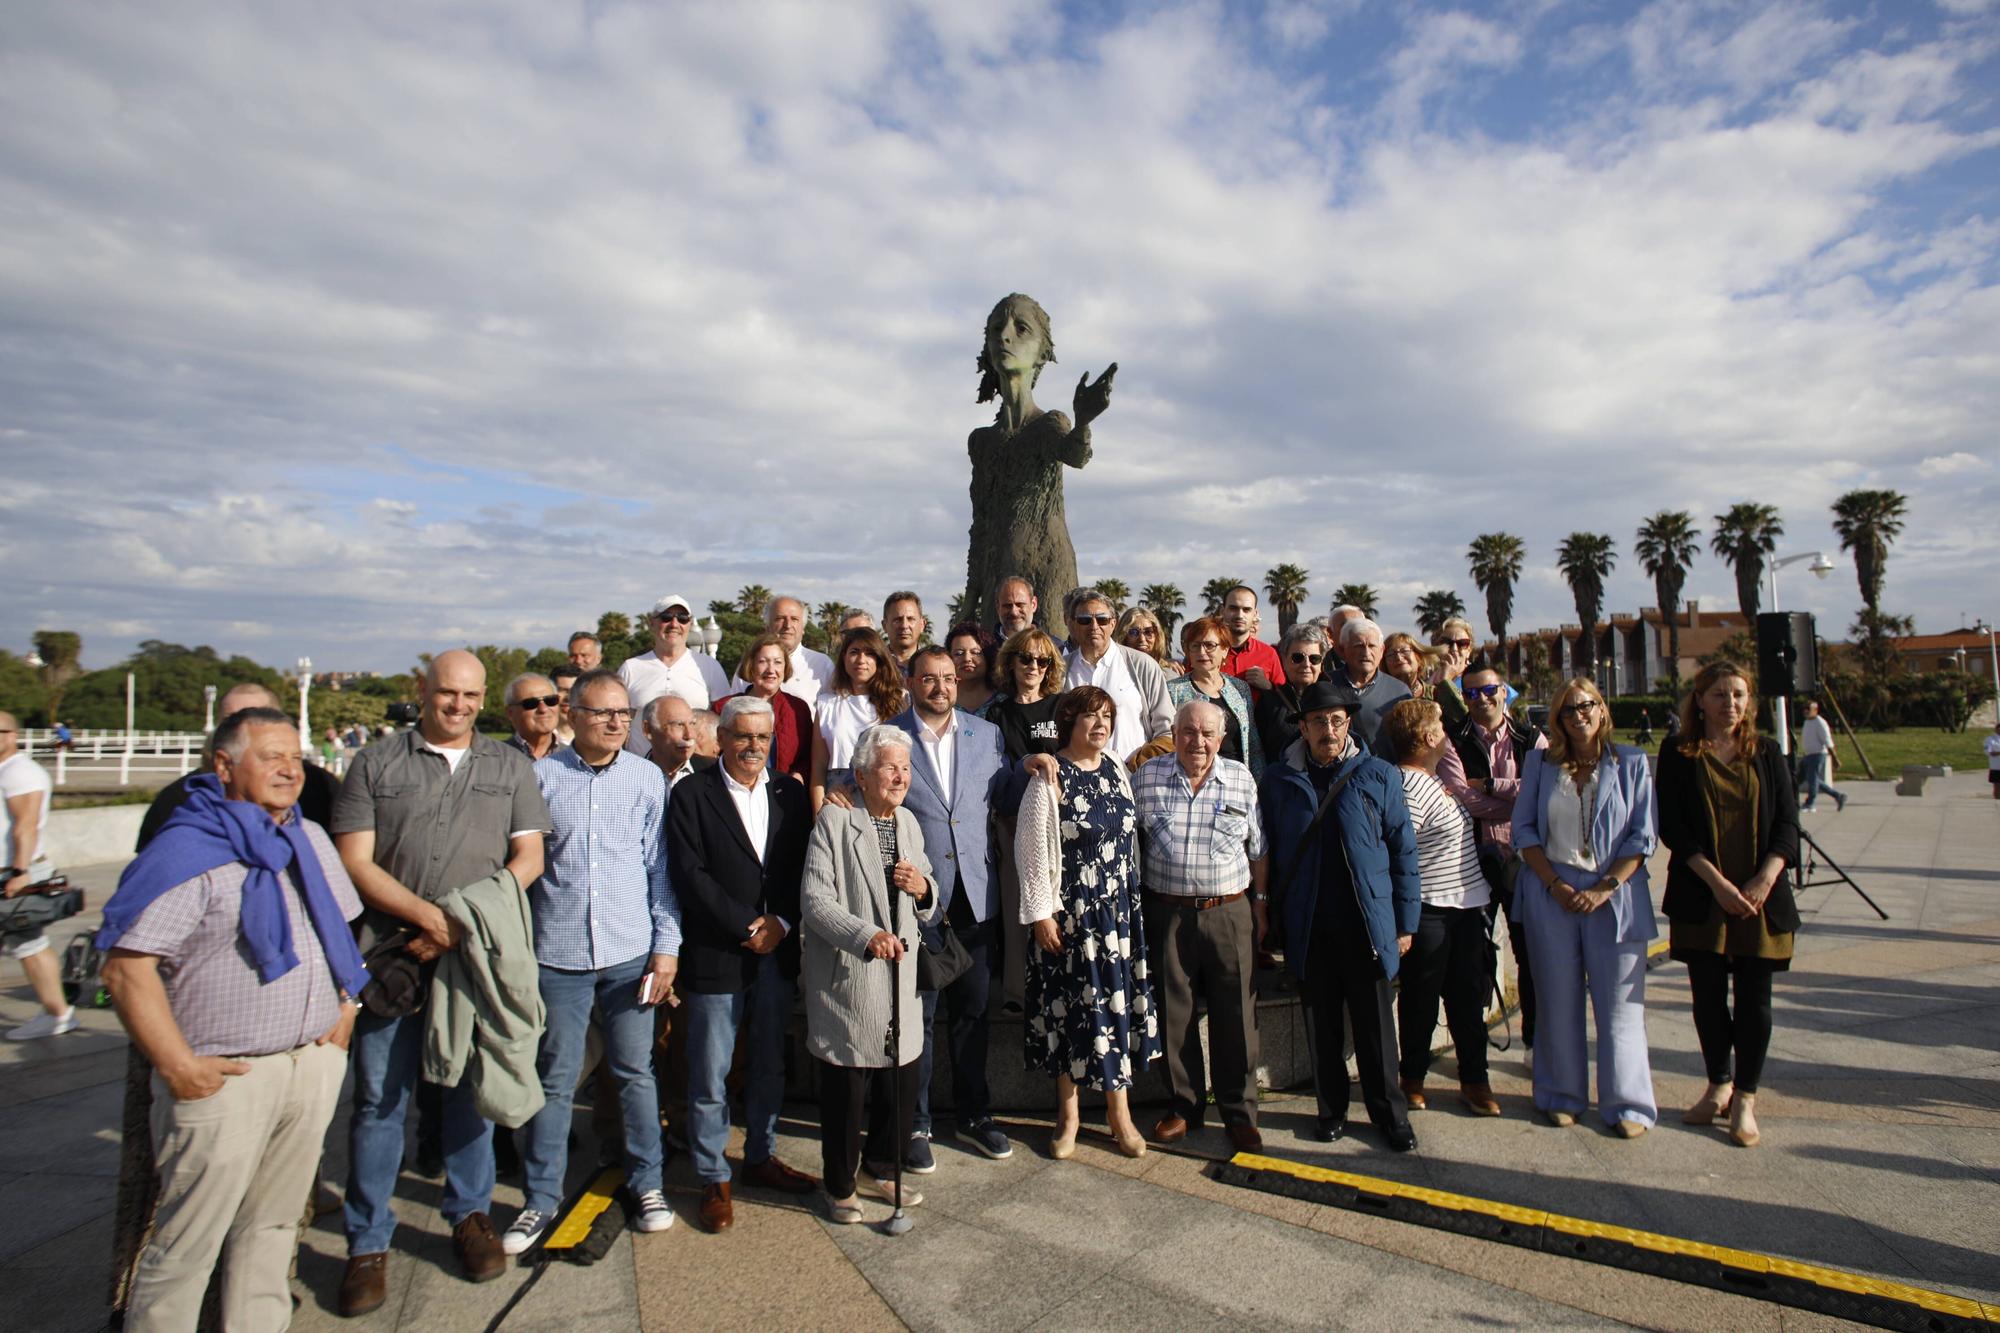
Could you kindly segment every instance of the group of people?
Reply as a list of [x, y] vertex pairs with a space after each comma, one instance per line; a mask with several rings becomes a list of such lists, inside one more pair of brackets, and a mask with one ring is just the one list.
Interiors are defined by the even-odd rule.
[[[674, 1224], [661, 1179], [670, 1140], [686, 1144], [706, 1231], [730, 1230], [737, 1186], [820, 1197], [831, 1221], [861, 1221], [864, 1199], [912, 1208], [933, 1169], [932, 1063], [950, 1063], [951, 1134], [985, 1159], [1012, 1155], [986, 1080], [991, 1018], [1020, 1016], [1025, 1066], [1053, 1080], [1055, 1158], [1075, 1152], [1082, 1088], [1102, 1092], [1111, 1140], [1132, 1157], [1200, 1130], [1212, 1110], [1235, 1148], [1259, 1149], [1254, 975], [1283, 959], [1308, 1016], [1320, 1141], [1349, 1130], [1348, 1032], [1367, 1116], [1391, 1150], [1413, 1148], [1440, 1009], [1456, 1044], [1458, 1097], [1472, 1115], [1501, 1115], [1485, 1065], [1499, 911], [1513, 936], [1537, 1110], [1567, 1126], [1588, 1108], [1585, 993], [1597, 1018], [1597, 1115], [1629, 1139], [1655, 1123], [1643, 1012], [1646, 943], [1657, 931], [1644, 865], [1658, 838], [1672, 851], [1664, 907], [1690, 978], [1710, 1088], [1685, 1117], [1755, 1143], [1754, 1097], [1770, 1033], [1770, 978], [1789, 958], [1797, 816], [1789, 769], [1755, 729], [1748, 680], [1726, 664], [1704, 669], [1657, 764], [1612, 740], [1606, 702], [1586, 679], [1559, 688], [1546, 735], [1511, 712], [1506, 678], [1457, 619], [1426, 645], [1346, 608], [1261, 643], [1252, 588], [1180, 628], [1178, 661], [1165, 654], [1160, 625], [1085, 587], [1062, 598], [1062, 642], [1038, 625], [1039, 590], [1011, 577], [994, 590], [998, 624], [955, 624], [934, 644], [914, 593], [841, 626], [829, 657], [804, 646], [804, 604], [779, 596], [733, 675], [687, 645], [692, 607], [671, 595], [652, 609], [653, 650], [606, 672], [593, 635], [571, 640], [573, 679], [523, 675], [501, 687], [513, 734], [502, 742], [475, 730], [489, 683], [472, 653], [442, 652], [426, 671], [417, 723], [355, 753], [342, 782], [300, 761], [298, 730], [259, 686], [226, 696], [210, 769], [170, 787], [104, 916], [105, 982], [152, 1076], [151, 1130], [159, 1197], [128, 1301], [132, 1327], [186, 1327], [222, 1252], [225, 1325], [283, 1326], [287, 1267], [343, 1074], [353, 1068], [341, 1312], [360, 1315], [384, 1302], [411, 1104], [445, 1175], [441, 1208], [466, 1278], [481, 1282], [545, 1238], [564, 1194], [575, 1092], [595, 1076], [598, 1126], [624, 1162], [629, 1217], [645, 1233]], [[796, 1002], [821, 1104], [818, 1179], [778, 1157], [777, 1129]], [[526, 1202], [503, 1230], [491, 1220], [496, 1125], [514, 1132]], [[1143, 1131], [1129, 1101], [1135, 1077], [1158, 1059], [1168, 1103]], [[729, 1160], [731, 1071], [741, 1076], [741, 1164]]]

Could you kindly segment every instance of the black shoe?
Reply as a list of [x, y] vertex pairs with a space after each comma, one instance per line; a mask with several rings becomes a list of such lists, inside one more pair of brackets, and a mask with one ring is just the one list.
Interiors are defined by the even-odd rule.
[[441, 1146], [420, 1141], [417, 1148], [413, 1168], [415, 1174], [426, 1179], [440, 1179], [444, 1173], [444, 1162]]
[[1338, 1141], [1344, 1137], [1347, 1127], [1345, 1121], [1317, 1121], [1311, 1137], [1321, 1142], [1330, 1143]]
[[1416, 1147], [1417, 1141], [1413, 1130], [1408, 1124], [1390, 1128], [1383, 1131], [1386, 1144], [1394, 1152], [1403, 1153], [1411, 1151]]

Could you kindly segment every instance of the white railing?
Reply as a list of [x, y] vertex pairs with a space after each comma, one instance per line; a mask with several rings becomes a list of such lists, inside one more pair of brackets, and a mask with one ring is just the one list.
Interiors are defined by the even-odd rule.
[[[129, 734], [119, 729], [73, 730], [71, 745], [58, 748], [51, 729], [26, 729], [22, 734], [22, 750], [27, 756], [50, 770], [55, 787], [68, 785], [72, 764], [81, 772], [106, 773], [115, 765], [120, 785], [128, 785], [133, 774], [159, 774], [184, 775], [200, 767], [207, 738], [205, 732], [137, 731]], [[347, 761], [344, 749], [330, 767], [336, 776], [342, 775]], [[325, 765], [317, 752], [305, 755], [309, 762]]]

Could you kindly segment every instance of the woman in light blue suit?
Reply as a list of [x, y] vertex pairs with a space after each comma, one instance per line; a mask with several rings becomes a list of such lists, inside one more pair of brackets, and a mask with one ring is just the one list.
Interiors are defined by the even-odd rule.
[[1559, 688], [1552, 707], [1548, 749], [1527, 755], [1513, 817], [1513, 843], [1529, 873], [1520, 877], [1516, 890], [1540, 1005], [1532, 1090], [1536, 1107], [1557, 1127], [1572, 1125], [1589, 1101], [1584, 999], [1586, 985], [1597, 1022], [1597, 1110], [1608, 1127], [1627, 1139], [1639, 1138], [1657, 1121], [1643, 1008], [1647, 945], [1658, 933], [1644, 862], [1657, 841], [1652, 776], [1643, 751], [1612, 743], [1609, 710], [1594, 684], [1578, 677]]

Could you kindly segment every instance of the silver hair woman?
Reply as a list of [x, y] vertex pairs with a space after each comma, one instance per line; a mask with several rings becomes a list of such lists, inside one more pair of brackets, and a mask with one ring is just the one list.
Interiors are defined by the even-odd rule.
[[[897, 727], [877, 724], [861, 732], [851, 758], [861, 800], [851, 807], [830, 802], [820, 810], [808, 845], [801, 890], [802, 942], [801, 988], [805, 999], [809, 1050], [819, 1063], [823, 1176], [830, 1220], [847, 1225], [863, 1220], [856, 1187], [895, 1204], [895, 1165], [911, 1133], [924, 1031], [916, 988], [917, 921], [936, 917], [938, 889], [915, 818], [902, 807], [911, 780], [910, 735]], [[903, 1014], [895, 1058], [892, 1063], [885, 1042], [894, 1003]], [[921, 1202], [921, 1195], [905, 1185], [900, 1203], [906, 1208]], [[898, 908], [892, 895], [907, 895]]]
[[1299, 701], [1307, 687], [1318, 680], [1327, 668], [1333, 649], [1326, 628], [1313, 620], [1296, 623], [1279, 639], [1278, 653], [1286, 682], [1262, 694], [1258, 701], [1256, 720], [1267, 764], [1282, 760], [1286, 750], [1299, 740]]

